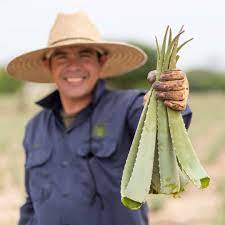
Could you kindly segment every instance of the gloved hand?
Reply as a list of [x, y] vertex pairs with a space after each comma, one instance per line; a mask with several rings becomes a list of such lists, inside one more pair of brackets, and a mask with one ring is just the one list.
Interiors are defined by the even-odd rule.
[[[182, 111], [186, 108], [188, 96], [189, 96], [189, 84], [186, 75], [183, 71], [182, 71], [178, 69], [174, 70], [170, 70], [166, 71], [160, 75], [160, 80], [156, 82], [156, 76], [157, 72], [155, 71], [150, 71], [147, 79], [152, 86], [156, 91], [156, 97], [159, 99], [163, 100], [164, 104], [168, 107], [176, 111]], [[146, 101], [148, 97], [148, 92], [144, 97], [144, 102]]]

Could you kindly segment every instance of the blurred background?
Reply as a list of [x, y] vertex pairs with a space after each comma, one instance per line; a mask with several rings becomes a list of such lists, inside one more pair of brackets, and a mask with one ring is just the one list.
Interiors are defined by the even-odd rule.
[[149, 204], [152, 209], [150, 217], [151, 225], [225, 225], [225, 98], [225, 65], [224, 61], [225, 49], [224, 9], [225, 3], [219, 0], [209, 1], [181, 1], [175, 0], [167, 1], [159, 0], [155, 2], [146, 0], [132, 1], [125, 0], [103, 1], [99, 0], [93, 1], [81, 1], [73, 0], [55, 1], [1, 0], [0, 5], [1, 12], [0, 19], [1, 34], [0, 43], [0, 224], [13, 225], [17, 224], [19, 213], [19, 207], [23, 204], [25, 195], [24, 188], [24, 154], [22, 143], [24, 128], [28, 120], [40, 109], [33, 103], [51, 92], [54, 86], [43, 84], [35, 84], [16, 80], [7, 75], [4, 68], [8, 61], [19, 54], [46, 46], [49, 31], [58, 12], [72, 13], [82, 9], [87, 12], [96, 24], [106, 40], [124, 41], [138, 45], [148, 54], [149, 60], [142, 68], [120, 77], [107, 80], [107, 84], [110, 88], [121, 89], [140, 88], [150, 89], [146, 79], [148, 72], [156, 68], [156, 53], [154, 39], [155, 34], [161, 41], [166, 25], [170, 25], [175, 33], [181, 26], [185, 26], [184, 39], [194, 37], [193, 41], [183, 48], [178, 67], [186, 72], [190, 83], [190, 93], [189, 104], [193, 112], [193, 117], [189, 132], [193, 144], [202, 163], [211, 177], [211, 186], [205, 190], [197, 190], [192, 184], [180, 197], [175, 199], [167, 196], [149, 196]]

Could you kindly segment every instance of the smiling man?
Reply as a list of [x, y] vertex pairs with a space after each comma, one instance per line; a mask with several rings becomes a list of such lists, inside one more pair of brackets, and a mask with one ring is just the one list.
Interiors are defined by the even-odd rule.
[[102, 67], [106, 60], [106, 55], [102, 55], [93, 48], [81, 47], [68, 47], [60, 48], [54, 51], [49, 59], [44, 61], [46, 68], [50, 70], [52, 74], [54, 82], [55, 82], [58, 88], [60, 93], [60, 97], [62, 102], [64, 111], [68, 114], [72, 113], [76, 113], [80, 111], [83, 107], [87, 106], [91, 101], [91, 93], [100, 75]]
[[[123, 169], [143, 107], [144, 101], [148, 96], [145, 91], [131, 90], [124, 91], [120, 90], [114, 91], [106, 89], [104, 78], [121, 75], [144, 64], [146, 60], [146, 54], [140, 49], [135, 46], [124, 43], [102, 41], [96, 28], [85, 13], [80, 12], [73, 14], [59, 14], [49, 36], [48, 47], [21, 55], [10, 62], [7, 69], [10, 74], [19, 79], [43, 83], [54, 82], [58, 88], [52, 93], [36, 103], [44, 108], [28, 122], [23, 143], [26, 155], [25, 168], [25, 184], [27, 196], [26, 201], [20, 210], [19, 225], [148, 225], [148, 208], [145, 204], [140, 210], [133, 211], [126, 208], [121, 204], [120, 185]], [[169, 107], [182, 113], [185, 125], [189, 127], [192, 113], [187, 105], [188, 91], [188, 82], [184, 73], [178, 69], [161, 74], [161, 81], [155, 82], [155, 72], [149, 72], [148, 79], [157, 92], [157, 96]]]

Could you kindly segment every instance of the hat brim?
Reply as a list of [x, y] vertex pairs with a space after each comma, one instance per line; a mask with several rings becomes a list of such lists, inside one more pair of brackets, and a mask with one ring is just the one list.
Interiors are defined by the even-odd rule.
[[108, 54], [108, 58], [102, 69], [102, 74], [101, 78], [105, 78], [110, 77], [122, 75], [135, 69], [143, 65], [147, 61], [147, 56], [145, 52], [141, 49], [133, 45], [125, 43], [117, 42], [84, 42], [82, 43], [71, 43], [61, 44], [57, 46], [49, 47], [23, 54], [19, 56], [14, 59], [7, 65], [6, 69], [8, 73], [17, 79], [22, 80], [34, 82], [45, 83], [49, 83], [53, 82], [51, 74], [49, 70], [44, 66], [43, 61], [44, 56], [45, 57], [46, 53], [53, 49], [61, 47], [78, 46], [86, 46], [96, 48], [104, 49]]

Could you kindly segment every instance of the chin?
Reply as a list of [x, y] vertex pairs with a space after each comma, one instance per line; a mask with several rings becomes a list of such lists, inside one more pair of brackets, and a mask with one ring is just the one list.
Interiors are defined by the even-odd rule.
[[58, 88], [60, 92], [64, 97], [64, 98], [71, 99], [79, 99], [84, 98], [91, 94], [93, 88], [90, 87], [90, 84], [88, 88], [87, 85], [82, 85], [79, 87], [73, 87], [66, 85], [61, 85], [59, 86], [58, 87]]
[[65, 95], [67, 98], [74, 99], [78, 99], [87, 97], [89, 94], [90, 93], [68, 93]]

